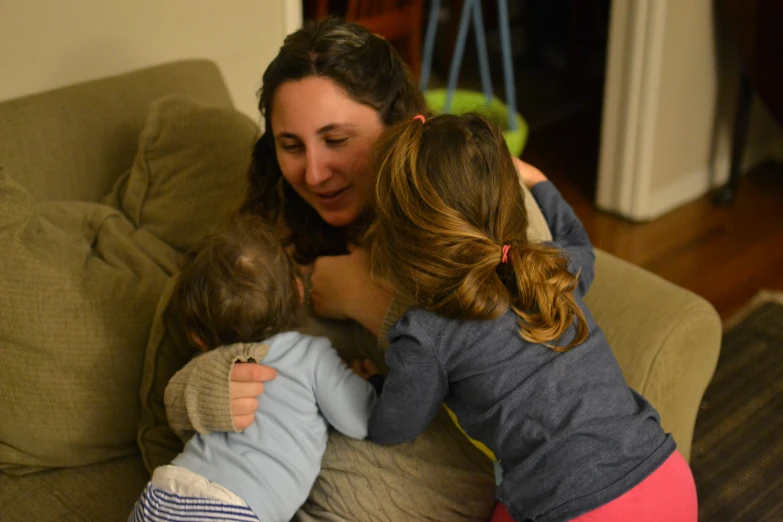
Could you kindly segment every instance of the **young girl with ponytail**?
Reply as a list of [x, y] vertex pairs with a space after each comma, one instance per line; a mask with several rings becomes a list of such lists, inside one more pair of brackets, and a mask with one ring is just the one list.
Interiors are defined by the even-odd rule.
[[[427, 120], [421, 115], [391, 127], [376, 145], [377, 178], [373, 221], [365, 238], [374, 273], [413, 303], [411, 309], [390, 330], [386, 361], [389, 372], [369, 423], [369, 439], [381, 444], [407, 443], [422, 434], [444, 402], [466, 434], [492, 452], [503, 472], [496, 491], [499, 502], [491, 520], [538, 521], [644, 521], [696, 522], [697, 500], [692, 474], [670, 434], [663, 432], [657, 411], [642, 397], [628, 386], [601, 330], [582, 301], [593, 278], [594, 258], [591, 244], [580, 221], [550, 181], [528, 182], [554, 236], [551, 244], [532, 243], [526, 238], [527, 220], [518, 174], [499, 130], [480, 115], [440, 115]], [[371, 374], [375, 370], [367, 365], [357, 371]]]

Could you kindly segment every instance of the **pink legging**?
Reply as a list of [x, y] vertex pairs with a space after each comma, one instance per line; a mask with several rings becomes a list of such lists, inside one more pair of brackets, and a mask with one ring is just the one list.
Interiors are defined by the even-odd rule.
[[[695, 485], [691, 471], [687, 463], [679, 451], [675, 451], [661, 466], [635, 487], [609, 503], [575, 518], [570, 522], [625, 522], [629, 521], [640, 522], [698, 522], [698, 505]], [[503, 504], [498, 502], [490, 522], [514, 522]]]

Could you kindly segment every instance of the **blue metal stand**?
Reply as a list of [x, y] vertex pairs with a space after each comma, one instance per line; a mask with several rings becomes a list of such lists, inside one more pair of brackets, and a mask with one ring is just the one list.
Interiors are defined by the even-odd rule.
[[[481, 5], [481, 0], [464, 0], [454, 53], [450, 66], [447, 84], [446, 99], [443, 112], [449, 113], [454, 93], [456, 89], [467, 37], [468, 27], [471, 22], [475, 33], [482, 87], [487, 105], [493, 98], [493, 93]], [[516, 111], [516, 104], [508, 12], [506, 0], [498, 0], [498, 11], [506, 103], [508, 107], [508, 124], [511, 131], [517, 130]], [[430, 0], [430, 12], [423, 52], [420, 85], [422, 92], [427, 89], [430, 77], [438, 19], [441, 5], [440, 0]]]

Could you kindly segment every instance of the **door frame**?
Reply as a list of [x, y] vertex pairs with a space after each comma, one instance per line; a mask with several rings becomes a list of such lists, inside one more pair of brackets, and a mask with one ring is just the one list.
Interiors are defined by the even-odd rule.
[[614, 0], [611, 4], [606, 75], [596, 198], [598, 208], [636, 220], [647, 220], [653, 211], [650, 200], [652, 175], [651, 169], [654, 150], [654, 134], [659, 106], [659, 89], [664, 42], [667, 0]]

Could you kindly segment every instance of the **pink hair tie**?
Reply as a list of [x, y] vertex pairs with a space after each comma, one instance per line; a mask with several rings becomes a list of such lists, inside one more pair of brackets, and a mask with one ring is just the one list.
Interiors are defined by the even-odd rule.
[[508, 260], [508, 252], [510, 248], [510, 244], [503, 245], [502, 252], [501, 262], [502, 264], [506, 264]]
[[412, 118], [415, 120], [420, 120], [422, 123], [423, 124], [425, 123], [425, 119], [424, 115], [420, 114], [418, 114]]

